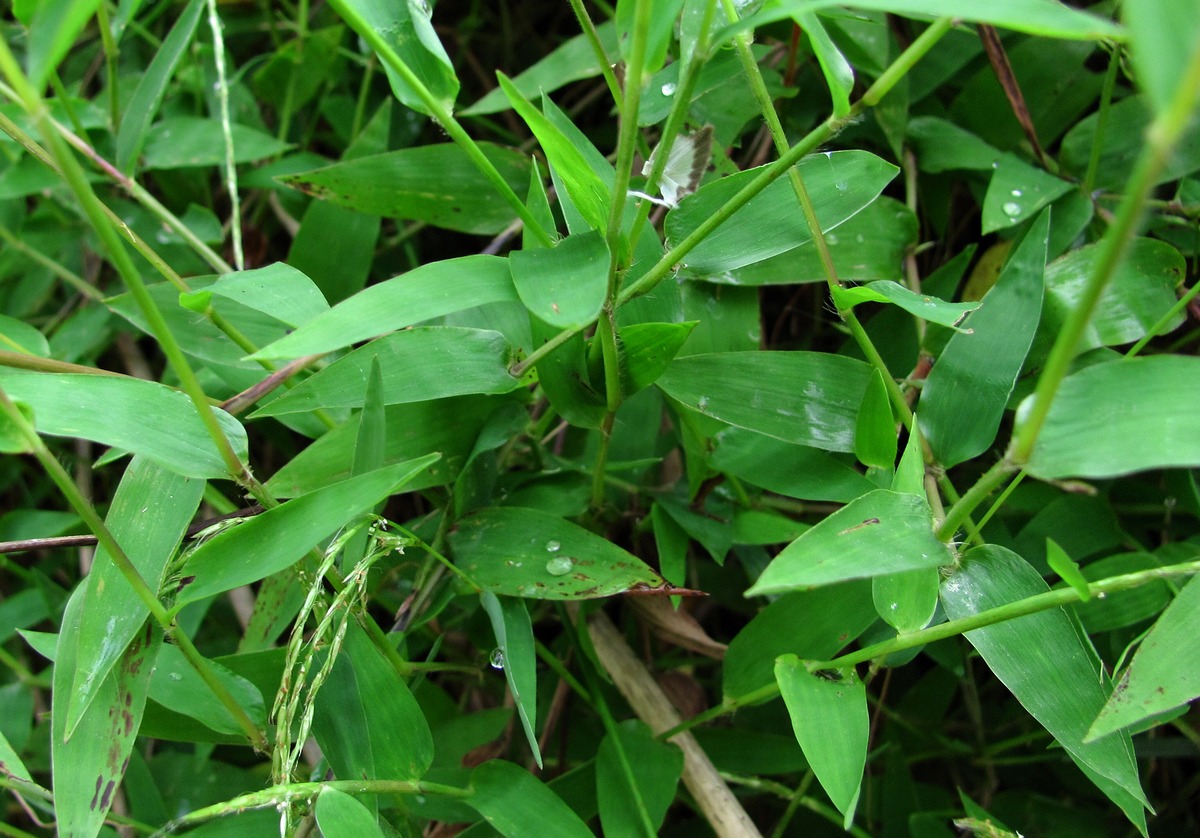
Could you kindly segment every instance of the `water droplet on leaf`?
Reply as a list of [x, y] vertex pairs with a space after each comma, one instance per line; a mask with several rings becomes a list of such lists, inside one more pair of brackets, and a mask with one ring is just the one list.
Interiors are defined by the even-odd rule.
[[1011, 217], [1018, 216], [1021, 212], [1021, 206], [1015, 202], [1005, 202], [1002, 207], [1002, 211], [1007, 215]]
[[677, 88], [676, 84], [672, 83], [668, 83], [661, 86], [661, 92], [663, 96], [672, 96], [675, 92]]
[[551, 540], [546, 543], [545, 547], [548, 552], [556, 552], [561, 549], [561, 544], [556, 540]]
[[503, 650], [498, 647], [492, 651], [489, 661], [491, 668], [499, 670], [503, 670], [505, 665], [505, 659]]
[[570, 572], [573, 568], [573, 558], [566, 556], [558, 556], [549, 560], [546, 565], [547, 572], [555, 576], [561, 576]]

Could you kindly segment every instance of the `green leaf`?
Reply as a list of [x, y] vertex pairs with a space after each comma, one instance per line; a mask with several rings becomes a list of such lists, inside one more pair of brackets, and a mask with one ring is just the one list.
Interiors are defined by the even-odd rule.
[[[637, 804], [643, 805], [656, 835], [674, 798], [684, 762], [683, 752], [675, 745], [658, 741], [645, 723], [634, 721], [620, 724], [600, 742], [596, 760], [596, 783], [601, 827], [606, 838], [621, 836], [641, 838], [647, 833], [635, 808]], [[625, 770], [614, 739], [618, 739], [630, 772]]]
[[892, 412], [888, 393], [879, 369], [873, 369], [857, 418], [854, 441], [855, 454], [859, 461], [869, 467], [888, 469], [894, 467], [898, 446], [896, 422]]
[[800, 499], [847, 502], [872, 490], [877, 487], [859, 472], [827, 453], [816, 448], [792, 444], [739, 428], [728, 428], [715, 435], [709, 463], [713, 468], [779, 494]]
[[1084, 741], [1092, 742], [1155, 715], [1183, 705], [1200, 695], [1200, 671], [1195, 667], [1181, 664], [1180, 650], [1191, 649], [1200, 631], [1200, 581], [1194, 576], [1182, 589], [1171, 604], [1162, 612], [1154, 626], [1143, 641], [1101, 711], [1088, 728]]
[[1183, 81], [1181, 69], [1190, 65], [1200, 43], [1200, 11], [1194, 2], [1171, 0], [1142, 0], [1142, 2], [1122, 5], [1122, 15], [1128, 29], [1133, 62], [1140, 88], [1146, 92], [1156, 111], [1160, 113], [1166, 111]]
[[[398, 2], [380, 2], [376, 0], [339, 0], [333, 8], [370, 44], [376, 37], [398, 57], [419, 80], [445, 113], [452, 113], [460, 82], [432, 24], [430, 6], [419, 0], [402, 0]], [[428, 116], [437, 116], [411, 86], [393, 70], [388, 60], [382, 59], [394, 95], [408, 108]]]
[[371, 286], [340, 303], [288, 336], [269, 345], [250, 356], [254, 360], [288, 359], [328, 352], [357, 342], [462, 310], [490, 303], [519, 300], [513, 284], [507, 259], [493, 256], [477, 255], [426, 264], [400, 276]]
[[509, 78], [502, 73], [497, 73], [499, 82], [511, 104], [537, 138], [554, 173], [561, 179], [570, 200], [586, 221], [589, 228], [598, 231], [606, 229], [610, 193], [601, 179], [592, 169], [582, 151], [549, 119], [524, 97]]
[[870, 376], [870, 367], [861, 361], [841, 356], [810, 352], [728, 352], [684, 357], [674, 360], [657, 382], [657, 386], [688, 409], [783, 441], [835, 451], [852, 451], [857, 414]]
[[512, 252], [509, 260], [517, 293], [530, 313], [555, 328], [581, 328], [597, 319], [606, 296], [611, 255], [603, 236], [598, 230], [568, 236], [553, 247]]
[[211, 538], [190, 554], [184, 571], [188, 576], [177, 598], [177, 605], [195, 601], [259, 580], [295, 563], [323, 539], [397, 490], [439, 457], [437, 453], [393, 465], [323, 488], [267, 511]]
[[529, 772], [511, 763], [493, 759], [477, 767], [471, 775], [472, 795], [465, 800], [481, 814], [488, 823], [507, 838], [526, 838], [535, 834], [541, 838], [593, 838], [592, 833], [562, 799]]
[[[903, 279], [903, 261], [908, 248], [916, 246], [918, 238], [918, 224], [915, 214], [902, 203], [881, 194], [859, 212], [825, 235], [825, 244], [841, 281], [898, 280]], [[800, 282], [825, 282], [825, 271], [815, 243], [810, 241], [779, 255], [720, 274], [703, 277], [706, 282], [754, 286], [770, 284], [792, 284]]]
[[810, 766], [835, 807], [844, 815], [843, 827], [849, 829], [858, 801], [866, 759], [870, 724], [867, 710], [866, 689], [853, 667], [825, 670], [812, 674], [793, 653], [778, 657], [775, 674], [798, 741]]
[[[441, 452], [442, 458], [436, 461], [406, 484], [409, 491], [453, 483], [482, 426], [492, 412], [506, 401], [495, 397], [469, 396], [435, 401], [386, 406], [384, 410], [386, 440], [382, 458], [375, 466], [380, 467], [418, 458], [431, 451]], [[267, 488], [277, 497], [296, 497], [351, 477], [351, 464], [354, 458], [359, 422], [353, 418], [325, 434], [283, 466], [267, 483]]]
[[925, 492], [925, 472], [920, 435], [919, 423], [914, 422], [899, 463], [896, 468], [890, 488], [894, 491], [907, 493], [923, 497]]
[[[1150, 238], [1136, 238], [1105, 288], [1080, 341], [1079, 352], [1101, 346], [1117, 346], [1139, 340], [1167, 314], [1177, 301], [1176, 290], [1183, 280], [1185, 269], [1184, 257], [1169, 244]], [[1034, 345], [1046, 351], [1071, 310], [1079, 304], [1099, 254], [1099, 243], [1071, 251], [1047, 265], [1045, 275], [1046, 293], [1042, 319]], [[1186, 318], [1180, 311], [1164, 325], [1163, 333], [1179, 327]]]
[[44, 357], [50, 357], [49, 343], [46, 338], [36, 327], [15, 318], [0, 315], [0, 349]]
[[1013, 155], [1003, 154], [994, 165], [994, 170], [984, 200], [982, 210], [982, 232], [985, 234], [1014, 226], [1031, 218], [1054, 200], [1071, 191], [1071, 184], [1034, 167]]
[[384, 838], [375, 816], [368, 808], [350, 795], [327, 786], [321, 790], [317, 798], [315, 810], [316, 820], [324, 838]]
[[1079, 594], [1081, 602], [1087, 602], [1091, 597], [1090, 591], [1087, 580], [1080, 571], [1078, 564], [1052, 539], [1047, 538], [1046, 553], [1047, 563], [1050, 569]]
[[[130, 462], [112, 500], [104, 522], [149, 588], [157, 591], [163, 579], [166, 568], [198, 506], [204, 490], [204, 481], [180, 476], [139, 456]], [[98, 546], [86, 584], [86, 606], [79, 618], [80, 633], [75, 651], [72, 686], [65, 695], [64, 733], [71, 736], [93, 698], [150, 613], [111, 559], [105, 547]]]
[[[920, 18], [954, 17], [962, 20], [989, 24], [1002, 28], [1049, 37], [1092, 41], [1104, 38], [1122, 38], [1123, 30], [1111, 21], [1064, 5], [1054, 0], [974, 0], [968, 3], [961, 0], [855, 0], [854, 8]], [[840, 0], [778, 0], [765, 10], [749, 18], [748, 22], [759, 26], [770, 21], [783, 19], [804, 11], [816, 11], [840, 5]], [[722, 41], [734, 27], [729, 27], [717, 39]]]
[[[602, 392], [603, 384], [598, 387], [592, 385], [587, 356], [587, 342], [581, 332], [570, 338], [541, 360], [536, 367], [539, 385], [552, 406], [567, 422], [578, 427], [599, 428], [607, 412], [607, 402]], [[551, 340], [559, 331], [534, 318], [530, 326], [535, 344]]]
[[918, 116], [911, 120], [907, 127], [907, 137], [915, 151], [921, 171], [931, 173], [958, 170], [991, 170], [1004, 154], [974, 134], [952, 122], [934, 116]]
[[181, 305], [194, 311], [203, 311], [212, 295], [218, 295], [235, 301], [247, 307], [267, 314], [292, 327], [298, 327], [329, 310], [328, 304], [312, 280], [296, 269], [284, 263], [275, 263], [266, 267], [226, 274], [202, 291], [181, 293], [180, 297]]
[[[668, 48], [672, 41], [683, 0], [662, 0], [650, 6], [649, 13], [650, 21], [644, 36], [643, 72], [648, 76], [656, 72], [662, 67], [666, 57]], [[616, 5], [616, 14], [614, 18], [618, 28], [618, 42], [622, 59], [628, 61], [633, 38], [633, 30], [636, 25], [634, 15], [636, 4], [625, 0], [620, 0]]]
[[[1102, 125], [1098, 114], [1093, 114], [1077, 122], [1063, 138], [1059, 158], [1063, 174], [1082, 178], [1088, 170], [1094, 147], [1099, 146], [1099, 159], [1094, 187], [1116, 191], [1122, 190], [1145, 143], [1145, 137], [1152, 120], [1152, 103], [1146, 95], [1131, 95], [1110, 106]], [[1157, 183], [1173, 181], [1200, 168], [1200, 120], [1193, 115], [1183, 135], [1157, 176]]]
[[745, 595], [752, 596], [813, 588], [849, 579], [881, 576], [922, 568], [935, 568], [952, 562], [950, 552], [932, 533], [932, 514], [924, 499], [910, 494], [878, 489], [855, 500], [818, 523], [779, 553]]
[[689, 541], [688, 535], [669, 513], [659, 503], [655, 503], [651, 510], [651, 517], [660, 571], [664, 578], [675, 585], [682, 585], [686, 577], [687, 550]]
[[880, 617], [901, 635], [917, 631], [926, 627], [932, 619], [937, 608], [940, 573], [937, 568], [922, 568], [889, 575], [873, 577], [872, 582], [872, 594], [876, 610]]
[[[533, 65], [510, 80], [512, 84], [524, 98], [531, 99], [540, 94], [549, 94], [569, 83], [598, 76], [600, 72], [590, 38], [586, 35], [580, 34], [568, 40]], [[502, 88], [496, 87], [474, 104], [459, 113], [464, 116], [474, 116], [500, 112], [510, 109], [511, 105]], [[615, 56], [617, 51], [616, 26], [611, 19], [595, 27], [595, 34], [608, 56]]]
[[871, 586], [866, 580], [855, 580], [810, 591], [800, 591], [783, 595], [760, 611], [731, 641], [724, 660], [723, 677], [723, 694], [727, 699], [745, 695], [773, 683], [776, 657], [790, 652], [811, 660], [828, 660], [853, 641], [878, 619], [871, 597]]
[[[174, 116], [163, 120], [151, 127], [147, 134], [143, 157], [145, 170], [165, 170], [170, 169], [219, 166], [225, 163], [225, 140], [221, 123], [215, 119], [187, 116]], [[234, 150], [234, 163], [246, 163], [278, 155], [290, 148], [289, 144], [259, 130], [240, 124], [231, 124], [230, 129]]]
[[664, 584], [664, 580], [640, 560], [606, 539], [554, 515], [539, 510], [510, 507], [489, 507], [461, 521], [450, 533], [449, 541], [459, 568], [481, 587], [498, 595], [548, 599], [585, 599], [609, 596], [642, 586], [657, 587]]
[[416, 780], [422, 777], [433, 761], [433, 740], [424, 714], [401, 677], [370, 640], [355, 619], [349, 619], [343, 645], [331, 672], [315, 698], [312, 731], [337, 779], [356, 780], [367, 779]]
[[834, 117], [843, 117], [850, 112], [850, 93], [853, 89], [855, 80], [853, 68], [831, 38], [817, 15], [811, 11], [800, 11], [795, 14], [795, 19], [808, 39], [814, 54], [821, 68], [833, 104], [832, 113]]
[[928, 295], [918, 294], [894, 282], [885, 280], [868, 283], [862, 286], [838, 287], [833, 290], [833, 297], [839, 308], [852, 308], [860, 303], [870, 301], [894, 304], [917, 317], [949, 327], [954, 327], [962, 318], [982, 305], [982, 301], [972, 301], [952, 303]]
[[656, 382], [685, 343], [696, 325], [696, 321], [681, 323], [636, 323], [620, 328], [619, 335], [622, 395], [626, 398]]
[[62, 59], [67, 55], [76, 39], [96, 11], [99, 4], [98, 0], [44, 0], [35, 4], [35, 10], [29, 24], [29, 33], [26, 59], [28, 80], [34, 89], [41, 90]]
[[[1068, 477], [1108, 477], [1154, 468], [1194, 467], [1200, 465], [1200, 390], [1180, 383], [1200, 380], [1200, 358], [1162, 355], [1121, 360], [1091, 366], [1065, 378], [1050, 409], [1027, 468], [1031, 474], [1044, 479]], [[1017, 412], [1018, 427], [1025, 420], [1032, 397], [1023, 401]]]
[[155, 52], [154, 57], [141, 75], [136, 88], [124, 108], [117, 138], [115, 163], [118, 169], [129, 174], [145, 140], [148, 129], [161, 104], [168, 85], [191, 41], [205, 4], [202, 0], [191, 0], [179, 14], [171, 30]]
[[[189, 716], [217, 732], [244, 736], [242, 727], [213, 693], [205, 681], [175, 645], [165, 644], [160, 650], [149, 686], [149, 697], [167, 709]], [[261, 692], [252, 683], [210, 660], [208, 666], [217, 679], [237, 701], [239, 705], [261, 730], [266, 726], [266, 710]]]
[[[1109, 689], [1091, 651], [1061, 608], [1010, 619], [965, 634], [990, 668], [1018, 700], [1061, 745], [1088, 776], [1127, 816], [1145, 834], [1144, 806], [1149, 807], [1140, 786], [1132, 745], [1127, 734], [1114, 735], [1098, 742], [1084, 743], [1084, 736], [1108, 698]], [[960, 619], [1048, 591], [1048, 587], [1036, 571], [1017, 554], [993, 544], [968, 550], [956, 572], [942, 583], [941, 600], [949, 620]]]
[[377, 339], [332, 364], [257, 410], [251, 418], [281, 415], [335, 407], [362, 407], [364, 395], [362, 385], [373, 362], [377, 359], [384, 374], [383, 401], [387, 405], [478, 393], [501, 394], [521, 387], [521, 381], [508, 372], [511, 350], [503, 336], [498, 332], [452, 327], [416, 327]]
[[1033, 339], [1041, 311], [1049, 220], [1048, 212], [1042, 214], [1013, 250], [995, 286], [985, 296], [981, 307], [967, 320], [967, 331], [954, 334], [933, 366], [923, 388], [920, 403], [920, 427], [938, 461], [948, 468], [986, 451], [996, 437], [1000, 422]]
[[[104, 375], [31, 373], [10, 369], [0, 369], [0, 384], [11, 398], [24, 400], [35, 412], [38, 433], [87, 439], [139, 454], [187, 478], [229, 478], [227, 467], [188, 397], [163, 385], [139, 379]], [[217, 420], [238, 457], [244, 461], [248, 455], [245, 429], [233, 416], [214, 408]]]
[[496, 639], [507, 683], [517, 709], [521, 724], [537, 765], [542, 769], [542, 757], [536, 736], [536, 713], [537, 709], [536, 668], [537, 661], [532, 626], [525, 603], [520, 599], [505, 597], [501, 599], [488, 589], [481, 594], [481, 602], [491, 622]]
[[[812, 239], [788, 177], [781, 176], [752, 199], [687, 254], [683, 260], [690, 273], [704, 277], [719, 276], [728, 271], [792, 250]], [[894, 177], [898, 168], [866, 151], [839, 151], [810, 155], [797, 164], [812, 200], [822, 231], [828, 233], [870, 204]], [[679, 207], [668, 213], [665, 227], [668, 241], [678, 243], [727, 203], [732, 197], [763, 171], [761, 167], [748, 170], [711, 182], [681, 201]]]
[[[363, 213], [393, 218], [423, 221], [434, 226], [472, 234], [493, 235], [507, 227], [513, 220], [512, 208], [459, 145], [444, 143], [403, 149], [343, 161], [315, 170], [281, 176], [278, 181], [315, 197]], [[529, 157], [516, 149], [481, 142], [480, 150], [514, 191], [524, 189], [530, 177]]]
[[74, 674], [77, 644], [79, 640], [81, 611], [87, 607], [86, 589], [81, 586], [72, 594], [63, 617], [55, 657], [50, 743], [56, 825], [58, 834], [87, 838], [97, 835], [114, 801], [117, 788], [121, 785], [128, 759], [141, 725], [149, 683], [163, 635], [157, 628], [147, 623], [124, 650], [118, 663], [111, 668], [95, 692], [95, 696], [77, 722], [73, 733], [68, 739], [66, 731], [67, 712], [62, 702], [69, 701]]

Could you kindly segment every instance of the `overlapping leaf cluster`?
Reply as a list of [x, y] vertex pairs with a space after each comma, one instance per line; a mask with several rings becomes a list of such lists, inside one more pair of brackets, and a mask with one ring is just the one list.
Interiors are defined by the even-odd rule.
[[[1200, 685], [1188, 647], [1199, 629], [1200, 377], [1190, 268], [1200, 251], [1200, 5], [1164, 0], [1082, 11], [1048, 0], [769, 0], [765, 3], [627, 0], [592, 13], [573, 0], [570, 30], [544, 39], [531, 18], [514, 26], [546, 49], [506, 76], [508, 8], [337, 0], [318, 6], [64, 1], [15, 5], [0, 53], [6, 157], [0, 167], [0, 440], [6, 452], [3, 541], [91, 532], [98, 548], [79, 565], [63, 544], [16, 545], [1, 567], [0, 778], [24, 827], [87, 837], [112, 828], [219, 833], [428, 834], [603, 835], [908, 834], [1125, 834], [1198, 828], [1187, 802], [1199, 738], [1186, 712]], [[673, 144], [711, 129], [714, 149], [700, 184], [665, 168]]]

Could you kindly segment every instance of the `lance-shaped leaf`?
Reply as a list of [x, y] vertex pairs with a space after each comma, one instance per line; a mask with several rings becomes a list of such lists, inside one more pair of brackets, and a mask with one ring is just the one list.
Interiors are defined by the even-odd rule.
[[250, 356], [254, 360], [287, 359], [332, 351], [366, 339], [469, 308], [492, 303], [518, 300], [507, 259], [493, 256], [476, 255], [431, 263], [365, 289], [318, 316], [295, 332], [267, 346]]
[[858, 498], [807, 531], [779, 553], [745, 595], [752, 596], [813, 588], [849, 579], [883, 576], [923, 568], [934, 568], [952, 562], [951, 553], [932, 533], [932, 514], [924, 498], [910, 494], [878, 489]]
[[[789, 179], [781, 175], [689, 252], [683, 259], [690, 271], [702, 275], [719, 274], [795, 249], [812, 238]], [[871, 203], [899, 171], [895, 166], [866, 151], [839, 151], [812, 155], [801, 160], [798, 166], [812, 200], [822, 232], [829, 232]], [[677, 244], [722, 207], [738, 192], [763, 171], [761, 167], [714, 181], [681, 201], [680, 206], [668, 214], [665, 229], [670, 243]]]
[[[143, 458], [136, 456], [125, 471], [104, 521], [139, 574], [153, 590], [157, 591], [168, 563], [196, 509], [204, 490], [204, 481], [182, 477]], [[65, 731], [69, 737], [114, 664], [124, 653], [150, 612], [113, 562], [105, 547], [98, 547], [87, 582], [87, 606], [79, 617], [80, 629], [72, 670], [73, 686], [60, 698], [65, 704]]]
[[312, 731], [338, 779], [365, 779], [417, 780], [427, 771], [433, 760], [433, 740], [423, 712], [397, 671], [383, 656], [354, 619], [349, 619], [343, 645], [331, 672], [317, 694], [314, 706]]
[[593, 171], [584, 154], [555, 124], [520, 93], [509, 78], [502, 73], [497, 73], [499, 82], [511, 104], [537, 138], [555, 175], [561, 180], [572, 203], [592, 230], [606, 229], [609, 198], [609, 191], [599, 176]]
[[1088, 729], [1085, 741], [1092, 741], [1155, 715], [1180, 706], [1200, 696], [1200, 670], [1193, 666], [1181, 665], [1180, 650], [1192, 648], [1200, 631], [1200, 581], [1193, 577], [1162, 614], [1142, 643], [1100, 714]]
[[[965, 634], [992, 671], [1040, 724], [1058, 741], [1081, 769], [1126, 815], [1142, 833], [1146, 833], [1144, 808], [1149, 805], [1140, 786], [1132, 745], [1127, 733], [1115, 734], [1087, 744], [1082, 740], [1107, 699], [1110, 691], [1093, 655], [1063, 609], [1052, 609], [1000, 622]], [[993, 544], [968, 550], [956, 572], [942, 583], [941, 601], [949, 619], [960, 619], [1046, 592], [1049, 588], [1035, 569], [1015, 553]]]
[[489, 507], [459, 522], [448, 538], [458, 567], [482, 588], [501, 595], [550, 599], [583, 599], [603, 597], [628, 591], [662, 586], [666, 582], [642, 561], [606, 539], [559, 517], [539, 510], [511, 507]]
[[[322, 168], [279, 177], [280, 182], [320, 199], [367, 214], [392, 218], [422, 221], [433, 226], [472, 234], [491, 235], [500, 232], [512, 222], [514, 216], [512, 207], [460, 146], [444, 143], [402, 149], [338, 162]], [[480, 150], [507, 184], [516, 191], [526, 188], [530, 174], [529, 156], [515, 149], [481, 142]]]
[[831, 292], [838, 307], [851, 308], [863, 302], [871, 301], [894, 304], [917, 317], [952, 328], [969, 313], [980, 307], [981, 301], [952, 303], [927, 295], [919, 294], [893, 281], [881, 280], [860, 286], [836, 287]]
[[396, 464], [323, 488], [267, 511], [210, 539], [192, 553], [185, 567], [184, 585], [177, 598], [177, 605], [195, 601], [259, 580], [293, 564], [318, 543], [398, 489], [439, 457], [437, 453]]
[[491, 622], [498, 646], [499, 658], [525, 734], [539, 769], [543, 766], [535, 728], [537, 704], [536, 683], [536, 654], [531, 621], [524, 602], [519, 599], [507, 597], [502, 599], [486, 589], [481, 596], [483, 606]]
[[[1066, 378], [1057, 393], [1028, 464], [1029, 473], [1042, 478], [1081, 477], [1109, 477], [1152, 468], [1193, 467], [1200, 465], [1200, 388], [1188, 385], [1200, 380], [1200, 357], [1158, 355], [1119, 360], [1089, 367]], [[1018, 426], [1027, 415], [1032, 397], [1027, 398], [1017, 410]]]
[[287, 264], [276, 263], [262, 268], [236, 272], [222, 276], [215, 283], [201, 291], [180, 294], [180, 302], [184, 307], [203, 312], [208, 307], [213, 295], [225, 297], [268, 315], [292, 327], [298, 327], [330, 309], [321, 292], [309, 277]]
[[[452, 112], [460, 82], [432, 24], [430, 5], [420, 0], [399, 0], [395, 2], [377, 2], [373, 0], [336, 0], [332, 5], [344, 19], [379, 52], [380, 45], [386, 47], [408, 67], [445, 112]], [[412, 86], [393, 69], [389, 60], [381, 54], [381, 62], [386, 70], [393, 92], [404, 105], [428, 116], [437, 116]], [[376, 38], [383, 44], [374, 44]]]
[[67, 713], [64, 704], [71, 694], [77, 645], [80, 638], [81, 613], [87, 606], [86, 589], [80, 586], [69, 600], [62, 624], [55, 653], [51, 749], [56, 826], [59, 835], [89, 838], [98, 834], [124, 777], [127, 761], [140, 727], [155, 661], [161, 645], [162, 635], [156, 626], [146, 623], [101, 682], [92, 700], [82, 712], [69, 739], [66, 730]]
[[526, 770], [512, 763], [493, 759], [476, 768], [471, 777], [472, 795], [465, 800], [497, 831], [508, 838], [523, 838], [534, 835], [544, 838], [593, 838], [592, 832], [557, 794]]
[[923, 387], [920, 403], [920, 426], [939, 462], [948, 468], [986, 451], [996, 437], [1000, 421], [1033, 340], [1041, 310], [1050, 214], [1044, 212], [1016, 245], [995, 286], [985, 295], [982, 306], [966, 321], [966, 330], [953, 335], [937, 360]]
[[842, 356], [811, 352], [727, 352], [676, 358], [657, 381], [659, 387], [687, 408], [728, 423], [789, 442], [835, 451], [852, 451], [858, 413], [872, 368], [863, 362]]
[[[20, 399], [32, 408], [38, 433], [87, 439], [139, 454], [179, 474], [196, 478], [229, 478], [228, 469], [189, 397], [155, 382], [120, 376], [30, 373], [8, 368], [0, 370], [0, 384], [12, 399]], [[242, 461], [248, 456], [245, 428], [233, 417], [216, 408], [216, 419]]]
[[384, 374], [382, 401], [386, 405], [481, 393], [496, 394], [510, 392], [521, 385], [521, 380], [508, 373], [511, 350], [505, 338], [499, 332], [458, 327], [419, 327], [391, 334], [361, 347], [257, 410], [252, 418], [281, 415], [334, 407], [361, 407], [364, 399], [363, 383], [376, 360]]
[[559, 328], [578, 328], [593, 322], [599, 314], [606, 295], [610, 257], [609, 249], [602, 235], [596, 230], [569, 236], [550, 248], [516, 251], [510, 255], [514, 284], [523, 303], [531, 313], [549, 325]]
[[384, 838], [375, 814], [351, 795], [327, 786], [318, 795], [315, 810], [316, 821], [324, 838]]
[[864, 685], [852, 667], [810, 672], [794, 654], [779, 656], [775, 666], [775, 674], [798, 741], [810, 766], [830, 799], [843, 815], [844, 828], [849, 829], [858, 800], [866, 759], [870, 726]]
[[[646, 834], [644, 823], [633, 805], [633, 794], [637, 795], [645, 809], [653, 830], [659, 830], [674, 798], [684, 761], [683, 752], [675, 744], [659, 742], [644, 722], [624, 722], [605, 737], [598, 750], [596, 763], [596, 791], [601, 824], [604, 836], [638, 838]], [[624, 761], [618, 753], [618, 744], [624, 755]]]

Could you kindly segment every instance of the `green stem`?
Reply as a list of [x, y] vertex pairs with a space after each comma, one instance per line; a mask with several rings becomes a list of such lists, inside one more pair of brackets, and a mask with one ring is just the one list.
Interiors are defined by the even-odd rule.
[[1055, 342], [1041, 374], [1027, 415], [1016, 431], [1007, 454], [1007, 460], [1023, 466], [1030, 458], [1055, 396], [1070, 367], [1080, 340], [1098, 305], [1101, 295], [1123, 260], [1145, 212], [1145, 204], [1188, 124], [1189, 118], [1200, 95], [1200, 49], [1193, 55], [1168, 106], [1158, 114], [1147, 130], [1145, 143], [1134, 167], [1126, 192], [1111, 226], [1100, 243], [1094, 268], [1076, 306], [1071, 310]]
[[242, 241], [240, 201], [229, 107], [229, 91], [225, 65], [225, 51], [222, 32], [222, 24], [218, 13], [216, 0], [207, 0], [209, 24], [213, 39], [214, 56], [217, 79], [216, 86], [219, 116], [224, 144], [224, 157], [223, 166], [230, 203], [230, 231], [235, 264], [238, 270], [244, 270], [245, 265]]
[[427, 112], [463, 151], [482, 174], [487, 178], [510, 205], [526, 227], [546, 246], [552, 246], [553, 239], [513, 190], [454, 116], [400, 57], [379, 31], [369, 24], [348, 0], [330, 0], [330, 5], [375, 51], [385, 65], [399, 76], [421, 101]]
[[949, 510], [936, 532], [937, 537], [944, 542], [948, 542], [971, 513], [997, 488], [1005, 482], [1017, 467], [1005, 460], [1001, 460], [992, 466]]
[[[1080, 601], [1080, 591], [1067, 587], [1052, 590], [981, 612], [877, 643], [827, 661], [814, 663], [811, 668], [820, 669], [851, 666], [999, 623]], [[1199, 560], [1112, 577], [1089, 583], [1086, 590], [1089, 597], [1135, 588], [1157, 580], [1200, 573]], [[771, 683], [741, 696], [728, 699], [719, 705], [659, 734], [657, 738], [664, 741], [683, 731], [746, 706], [772, 698], [779, 693], [778, 683]]]
[[471, 797], [473, 790], [425, 781], [377, 780], [335, 780], [322, 782], [294, 783], [268, 788], [195, 810], [171, 822], [153, 835], [166, 835], [216, 817], [238, 814], [248, 809], [274, 808], [291, 803], [310, 800], [327, 788], [353, 795], [427, 795], [463, 799]]
[[583, 33], [591, 47], [596, 58], [597, 64], [613, 98], [618, 111], [623, 111], [623, 94], [611, 64], [599, 37], [596, 29], [581, 0], [568, 0]]

